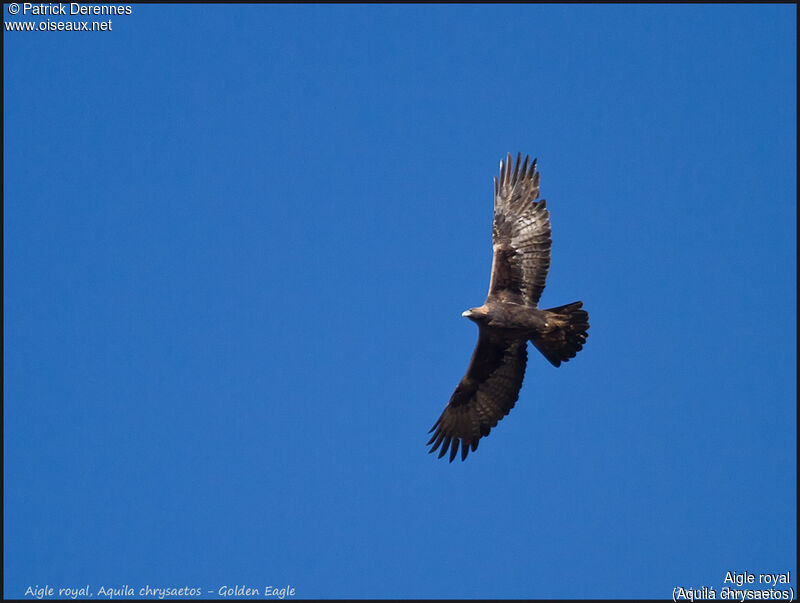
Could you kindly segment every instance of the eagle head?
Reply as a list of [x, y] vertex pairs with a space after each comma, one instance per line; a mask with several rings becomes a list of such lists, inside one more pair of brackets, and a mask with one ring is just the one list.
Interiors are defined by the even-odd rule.
[[485, 305], [480, 307], [475, 308], [471, 308], [467, 310], [462, 313], [462, 317], [465, 317], [476, 322], [478, 322], [486, 318], [488, 313], [487, 309]]

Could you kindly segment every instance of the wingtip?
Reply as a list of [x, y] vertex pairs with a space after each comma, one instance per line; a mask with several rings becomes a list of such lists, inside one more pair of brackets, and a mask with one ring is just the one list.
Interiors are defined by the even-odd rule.
[[432, 445], [432, 449], [428, 452], [434, 452], [441, 445], [444, 435], [441, 430], [438, 430], [428, 442], [426, 445]]
[[499, 162], [499, 175], [494, 179], [496, 195], [502, 187], [510, 185], [523, 180], [534, 180], [534, 185], [538, 186], [538, 181], [539, 175], [537, 171], [538, 160], [535, 156], [531, 162], [530, 155], [525, 154], [524, 161], [521, 152], [518, 152], [515, 161], [510, 152]]

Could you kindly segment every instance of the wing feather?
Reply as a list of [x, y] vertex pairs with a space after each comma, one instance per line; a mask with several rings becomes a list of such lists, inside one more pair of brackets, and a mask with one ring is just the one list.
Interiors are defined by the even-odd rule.
[[456, 388], [447, 406], [430, 431], [434, 432], [427, 444], [431, 446], [430, 453], [441, 447], [438, 457], [443, 458], [450, 447], [450, 461], [454, 460], [460, 443], [462, 461], [466, 458], [470, 448], [475, 452], [480, 438], [486, 436], [515, 405], [523, 381], [527, 358], [526, 342], [521, 340], [509, 340], [487, 331], [481, 330], [472, 359], [466, 374]]
[[512, 158], [509, 153], [505, 162], [500, 162], [499, 179], [495, 179], [493, 234], [493, 261], [488, 298], [536, 307], [543, 291], [550, 264], [551, 234], [549, 215], [544, 200], [536, 201], [539, 195], [539, 173], [536, 169], [536, 158], [528, 165], [529, 157], [525, 157], [525, 163], [520, 167], [522, 156], [518, 154], [513, 171], [511, 171]]

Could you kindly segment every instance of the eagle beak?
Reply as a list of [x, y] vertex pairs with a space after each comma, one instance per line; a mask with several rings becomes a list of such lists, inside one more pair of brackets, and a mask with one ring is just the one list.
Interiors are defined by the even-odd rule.
[[472, 310], [467, 310], [463, 312], [462, 313], [462, 317], [470, 318], [472, 314], [471, 311]]

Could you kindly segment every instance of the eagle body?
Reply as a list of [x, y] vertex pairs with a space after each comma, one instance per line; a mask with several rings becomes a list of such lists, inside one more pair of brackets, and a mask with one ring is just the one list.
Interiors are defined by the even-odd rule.
[[478, 341], [466, 374], [456, 388], [445, 410], [430, 431], [434, 433], [428, 443], [432, 452], [441, 447], [439, 458], [450, 452], [450, 462], [454, 459], [460, 446], [463, 461], [470, 450], [475, 451], [479, 441], [513, 408], [518, 398], [527, 363], [527, 344], [528, 340], [556, 367], [574, 357], [588, 338], [588, 316], [580, 301], [544, 310], [537, 308], [550, 264], [551, 235], [549, 217], [545, 200], [537, 201], [539, 193], [539, 174], [536, 170], [536, 160], [529, 164], [529, 157], [522, 163], [519, 153], [513, 166], [510, 155], [500, 163], [500, 173], [494, 184], [493, 261], [488, 295], [484, 305], [466, 311], [462, 314], [480, 327]]
[[547, 318], [548, 312], [518, 304], [499, 301], [487, 301], [483, 306], [465, 311], [462, 315], [476, 322], [480, 328], [501, 330], [504, 335], [511, 337], [520, 337], [526, 340], [533, 334], [546, 330], [549, 325]]

